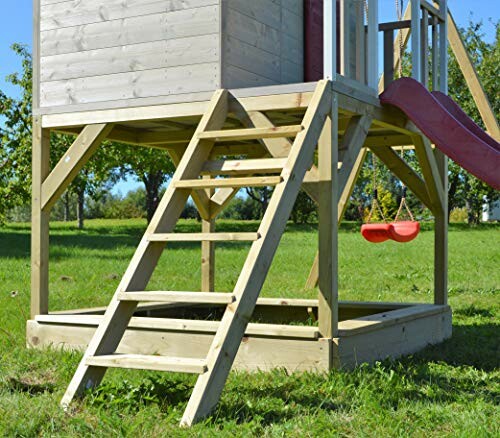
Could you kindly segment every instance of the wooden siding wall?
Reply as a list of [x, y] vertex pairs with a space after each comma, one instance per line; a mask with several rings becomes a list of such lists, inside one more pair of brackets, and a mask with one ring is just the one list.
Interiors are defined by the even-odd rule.
[[126, 107], [147, 103], [170, 103], [176, 101], [196, 100], [219, 88], [240, 88], [303, 81], [303, 0], [37, 0], [40, 5], [39, 28], [39, 73], [34, 83], [39, 86], [40, 114], [78, 110]]
[[222, 0], [223, 6], [223, 87], [228, 88], [234, 88], [303, 82], [304, 76], [303, 0]]
[[141, 98], [216, 90], [220, 84], [220, 11], [219, 0], [55, 0], [41, 0], [40, 25], [40, 107], [53, 107]]

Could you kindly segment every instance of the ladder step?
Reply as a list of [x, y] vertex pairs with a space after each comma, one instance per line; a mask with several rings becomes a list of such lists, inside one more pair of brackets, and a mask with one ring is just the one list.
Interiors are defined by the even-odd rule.
[[200, 359], [173, 357], [147, 355], [129, 354], [112, 354], [110, 355], [104, 355], [89, 357], [85, 360], [85, 365], [109, 368], [122, 368], [148, 370], [178, 372], [199, 374], [203, 374], [208, 370], [205, 359]]
[[130, 292], [120, 292], [117, 297], [120, 301], [154, 302], [182, 303], [201, 304], [232, 304], [235, 300], [235, 296], [230, 293], [204, 292], [165, 291], [134, 291]]
[[217, 142], [234, 141], [239, 141], [272, 138], [292, 138], [302, 131], [303, 127], [300, 125], [293, 125], [291, 126], [287, 126], [267, 128], [250, 128], [246, 129], [224, 130], [210, 131], [200, 132], [198, 135], [198, 139], [209, 139]]
[[267, 158], [263, 159], [228, 160], [207, 161], [203, 167], [202, 174], [217, 175], [225, 174], [226, 175], [240, 174], [265, 173], [280, 173], [282, 170], [286, 162], [286, 158]]
[[207, 241], [214, 242], [245, 241], [257, 241], [260, 237], [260, 233], [225, 233], [221, 232], [222, 233], [160, 233], [150, 234], [148, 237], [148, 241], [153, 242], [192, 242]]
[[235, 188], [244, 187], [256, 187], [273, 186], [282, 182], [283, 178], [280, 176], [264, 176], [260, 177], [225, 178], [219, 179], [204, 179], [182, 180], [175, 182], [175, 188], [187, 188], [195, 190], [201, 189], [229, 187]]

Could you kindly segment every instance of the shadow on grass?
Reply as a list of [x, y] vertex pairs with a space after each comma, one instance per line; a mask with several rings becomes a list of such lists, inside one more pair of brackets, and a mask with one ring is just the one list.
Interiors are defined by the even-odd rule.
[[415, 360], [426, 362], [442, 362], [452, 366], [470, 366], [480, 370], [489, 372], [500, 368], [500, 324], [494, 323], [486, 323], [484, 324], [458, 325], [453, 325], [453, 333], [452, 337], [441, 344], [430, 346], [420, 352], [414, 356]]

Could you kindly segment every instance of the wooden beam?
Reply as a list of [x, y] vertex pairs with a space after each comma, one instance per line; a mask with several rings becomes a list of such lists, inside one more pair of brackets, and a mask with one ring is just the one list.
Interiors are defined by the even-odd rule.
[[31, 308], [30, 313], [32, 318], [41, 314], [47, 314], [49, 309], [49, 274], [48, 270], [49, 256], [49, 219], [50, 211], [43, 210], [42, 191], [42, 186], [50, 171], [50, 131], [41, 127], [41, 120], [38, 115], [33, 118], [32, 161], [32, 216], [31, 221], [32, 225], [31, 234]]
[[204, 179], [182, 180], [175, 183], [175, 187], [181, 189], [190, 189], [197, 190], [195, 189], [217, 188], [228, 187], [232, 188], [251, 187], [255, 187], [272, 186], [280, 183], [282, 180], [282, 176], [257, 176], [253, 177], [226, 178], [210, 179]]
[[434, 153], [429, 140], [422, 136], [415, 136], [413, 139], [416, 153], [426, 184], [430, 200], [433, 206], [432, 211], [436, 214], [442, 214], [444, 211], [444, 199], [446, 195], [443, 191], [442, 181]]
[[[285, 158], [289, 155], [292, 144], [288, 138], [268, 138], [262, 140], [262, 142], [272, 157], [277, 158]], [[245, 112], [244, 110], [240, 110], [237, 114], [238, 117], [245, 126], [252, 126], [266, 128], [272, 128], [274, 125], [265, 114], [255, 111]], [[304, 190], [313, 201], [317, 203], [319, 198], [317, 186], [318, 177], [317, 172], [317, 168], [311, 163], [311, 168], [305, 175], [302, 187]]]
[[261, 159], [226, 160], [207, 161], [203, 167], [202, 172], [213, 175], [234, 175], [243, 174], [247, 175], [257, 173], [280, 173], [286, 161], [284, 158], [263, 158]]
[[455, 56], [483, 121], [489, 134], [498, 141], [500, 142], [500, 129], [490, 103], [479, 78], [478, 74], [468, 53], [455, 22], [451, 12], [448, 11], [448, 38], [449, 44]]
[[215, 218], [231, 201], [238, 192], [240, 190], [235, 188], [229, 187], [225, 187], [223, 188], [219, 188], [210, 199], [210, 217]]
[[379, 148], [371, 148], [372, 151], [389, 169], [393, 173], [419, 198], [422, 203], [432, 210], [433, 209], [433, 205], [429, 197], [425, 183], [419, 175], [395, 152], [391, 148], [381, 147]]
[[[201, 292], [214, 292], [215, 288], [215, 244], [213, 240], [202, 240], [201, 245]], [[215, 220], [211, 215], [211, 210], [212, 202], [210, 201], [209, 209], [210, 219], [202, 219], [202, 233], [207, 234], [215, 233], [216, 224]], [[209, 188], [204, 191], [209, 198], [214, 194], [214, 188]], [[204, 174], [203, 179], [205, 180], [209, 180], [210, 176]]]
[[336, 93], [332, 98], [332, 105], [331, 112], [324, 125], [318, 144], [319, 195], [319, 230], [318, 234], [319, 250], [319, 285], [318, 324], [320, 335], [324, 338], [336, 337], [338, 330], [338, 222], [337, 218], [338, 178], [338, 156], [337, 131], [338, 115]]
[[[202, 220], [208, 220], [210, 217], [210, 199], [205, 190], [196, 190], [191, 193], [191, 197], [199, 213]], [[176, 168], [180, 163], [181, 159], [185, 152], [185, 148], [175, 148], [173, 149], [167, 150]]]
[[[342, 153], [342, 166], [339, 171], [338, 184], [337, 188], [339, 197], [341, 197], [351, 176], [352, 170], [362, 148], [370, 128], [373, 119], [367, 115], [357, 117], [353, 117], [345, 133], [340, 150]], [[351, 179], [350, 183], [355, 183]]]
[[114, 126], [105, 124], [99, 124], [95, 125], [89, 125], [85, 127], [42, 184], [42, 209], [47, 212], [62, 194], [91, 157]]
[[[366, 115], [352, 118], [349, 126], [343, 141], [344, 156], [342, 166], [339, 172], [338, 179], [338, 195], [337, 218], [337, 223], [340, 224], [344, 215], [350, 197], [354, 188], [366, 156], [366, 150], [361, 147], [362, 146], [371, 123], [371, 117]], [[305, 289], [313, 289], [318, 285], [319, 275], [319, 252], [317, 252], [305, 284]]]
[[174, 242], [191, 242], [206, 241], [217, 242], [240, 241], [255, 241], [260, 237], [259, 233], [245, 232], [240, 233], [230, 232], [221, 232], [217, 233], [213, 232], [203, 232], [201, 233], [173, 233], [153, 234], [147, 237], [149, 241]]
[[294, 138], [298, 133], [302, 131], [303, 127], [299, 125], [292, 126], [287, 126], [267, 128], [253, 128], [225, 130], [221, 130], [209, 132], [199, 133], [200, 139], [211, 139], [217, 142], [254, 140], [258, 140], [268, 138]]

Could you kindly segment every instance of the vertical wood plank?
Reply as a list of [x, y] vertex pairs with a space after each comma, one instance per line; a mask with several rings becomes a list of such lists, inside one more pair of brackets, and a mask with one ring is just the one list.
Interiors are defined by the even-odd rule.
[[428, 33], [429, 13], [425, 8], [422, 12], [421, 29], [421, 57], [422, 81], [427, 88], [429, 79], [428, 56]]
[[383, 40], [384, 46], [383, 50], [384, 56], [384, 70], [383, 75], [384, 85], [384, 89], [388, 87], [392, 83], [394, 79], [394, 30], [386, 30], [383, 34]]
[[368, 0], [368, 27], [367, 60], [367, 78], [368, 86], [376, 90], [377, 89], [379, 72], [378, 71], [378, 0]]
[[420, 18], [420, 0], [412, 0], [411, 3], [411, 47], [412, 55], [411, 53], [412, 65], [412, 78], [420, 82], [422, 81], [421, 74], [421, 59]]
[[336, 93], [332, 97], [332, 107], [330, 116], [326, 120], [318, 144], [319, 194], [320, 192], [319, 208], [319, 297], [318, 320], [320, 335], [325, 338], [331, 338], [337, 336], [338, 330], [338, 214], [337, 210], [338, 188], [338, 99]]
[[[444, 192], [443, 201], [443, 209], [442, 214], [435, 215], [434, 262], [434, 304], [447, 305], [448, 257], [448, 160], [446, 156], [436, 148], [434, 152], [440, 178], [436, 183], [441, 184]], [[440, 65], [439, 70], [439, 90], [447, 95], [448, 91], [448, 83], [447, 40], [448, 28], [447, 30], [448, 15], [443, 13], [446, 18], [445, 22], [440, 24], [439, 35]], [[440, 10], [447, 11], [447, 0], [440, 0]]]
[[437, 17], [433, 16], [432, 19], [432, 59], [431, 63], [432, 73], [432, 90], [438, 90], [438, 79], [439, 57], [439, 23]]
[[324, 51], [323, 55], [324, 69], [324, 78], [334, 79], [336, 74], [337, 46], [337, 29], [336, 6], [335, 0], [324, 0], [324, 9], [323, 18], [324, 22], [323, 31]]
[[50, 130], [42, 129], [41, 122], [41, 117], [38, 116], [33, 118], [32, 173], [32, 221], [31, 244], [31, 316], [33, 319], [36, 315], [48, 313], [49, 287], [49, 274], [48, 270], [49, 254], [49, 220], [50, 210], [42, 211], [42, 184], [49, 174], [50, 170]]
[[40, 96], [39, 92], [40, 88], [40, 0], [33, 0], [33, 38], [32, 61], [32, 106], [34, 111], [39, 109]]
[[[211, 241], [201, 241], [201, 292], [213, 292], [215, 289], [215, 242]], [[215, 232], [215, 219], [207, 219], [209, 220], [202, 219], [202, 233], [211, 233]], [[209, 198], [214, 194], [214, 189], [205, 189], [206, 193]], [[204, 175], [203, 179], [210, 178], [208, 175]]]

